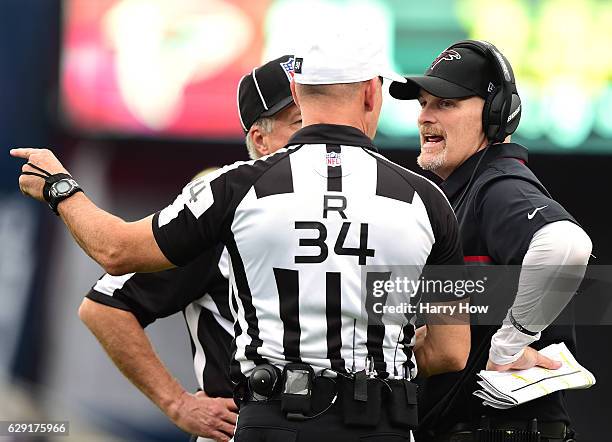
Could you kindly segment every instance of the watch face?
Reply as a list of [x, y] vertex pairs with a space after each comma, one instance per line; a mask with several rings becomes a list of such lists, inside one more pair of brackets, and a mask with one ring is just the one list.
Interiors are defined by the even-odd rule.
[[67, 192], [72, 188], [71, 184], [67, 181], [63, 180], [56, 182], [55, 188], [58, 194], [63, 194]]
[[73, 179], [69, 178], [63, 178], [52, 185], [50, 192], [53, 197], [56, 198], [67, 196], [71, 194], [78, 185]]

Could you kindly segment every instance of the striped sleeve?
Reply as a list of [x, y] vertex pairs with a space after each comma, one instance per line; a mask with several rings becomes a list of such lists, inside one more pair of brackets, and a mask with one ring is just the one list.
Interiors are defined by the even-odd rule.
[[137, 318], [141, 326], [145, 327], [158, 319], [169, 316], [183, 310], [188, 304], [201, 297], [217, 284], [224, 284], [227, 288], [227, 281], [220, 273], [218, 265], [222, 247], [217, 248], [208, 250], [187, 266], [156, 273], [135, 273], [119, 276], [104, 275], [89, 292], [86, 297], [96, 302], [130, 312]]
[[185, 265], [206, 249], [224, 241], [229, 231], [233, 212], [252, 186], [263, 173], [288, 155], [287, 149], [281, 149], [272, 155], [255, 161], [238, 162], [190, 182], [172, 204], [154, 215], [153, 222], [153, 231], [157, 244], [168, 260], [178, 266]]

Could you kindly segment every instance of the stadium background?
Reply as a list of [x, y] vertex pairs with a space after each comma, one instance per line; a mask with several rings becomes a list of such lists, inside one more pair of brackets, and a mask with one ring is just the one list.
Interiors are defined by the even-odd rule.
[[[61, 223], [47, 208], [21, 197], [17, 187], [19, 163], [8, 156], [10, 146], [51, 146], [96, 203], [127, 219], [137, 219], [168, 203], [187, 179], [203, 168], [246, 158], [236, 107], [235, 89], [240, 77], [256, 64], [291, 51], [291, 37], [300, 35], [300, 18], [310, 14], [336, 14], [348, 21], [352, 14], [365, 14], [387, 27], [389, 55], [399, 72], [419, 74], [448, 43], [464, 38], [483, 38], [494, 42], [512, 61], [525, 107], [516, 140], [530, 147], [530, 165], [555, 197], [582, 223], [594, 242], [595, 265], [612, 263], [608, 214], [612, 152], [612, 25], [612, 1], [600, 0], [467, 0], [463, 1], [361, 0], [357, 1], [311, 0], [3, 0], [0, 6], [0, 142], [5, 154], [0, 156], [0, 419], [35, 419], [70, 420], [73, 440], [173, 440], [181, 435], [162, 414], [120, 375], [77, 317], [77, 309], [84, 294], [102, 271], [77, 248]], [[578, 359], [597, 376], [598, 384], [590, 390], [567, 393], [582, 441], [605, 441], [612, 385], [609, 375], [611, 326], [595, 325], [577, 327]], [[390, 159], [416, 171], [416, 105], [387, 99], [376, 141]], [[149, 333], [171, 371], [189, 388], [195, 387], [187, 336], [180, 316], [151, 325]]]

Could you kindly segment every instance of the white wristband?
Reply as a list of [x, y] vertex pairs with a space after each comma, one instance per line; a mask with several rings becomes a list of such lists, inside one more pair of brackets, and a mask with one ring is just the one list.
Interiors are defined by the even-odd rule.
[[512, 325], [508, 324], [504, 320], [504, 325], [495, 333], [491, 340], [491, 345], [489, 353], [489, 358], [494, 364], [503, 365], [509, 364], [519, 359], [522, 355], [526, 347], [540, 338], [541, 333], [532, 336], [521, 332]]

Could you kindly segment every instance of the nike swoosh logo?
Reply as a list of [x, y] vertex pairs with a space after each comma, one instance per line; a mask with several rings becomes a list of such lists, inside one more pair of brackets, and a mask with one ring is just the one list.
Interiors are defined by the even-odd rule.
[[548, 205], [544, 205], [546, 206], [539, 207], [535, 209], [534, 210], [534, 211], [528, 214], [527, 217], [529, 220], [533, 219], [536, 213], [541, 210], [547, 207], [548, 207]]

